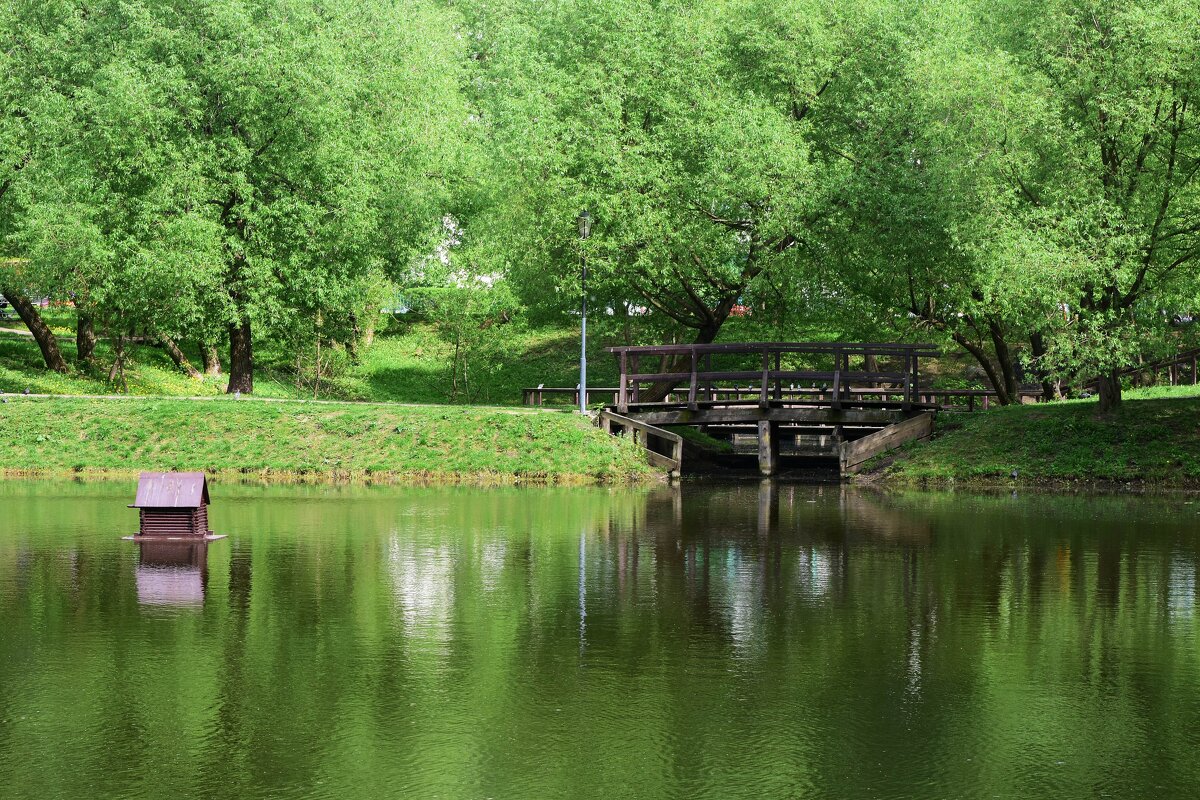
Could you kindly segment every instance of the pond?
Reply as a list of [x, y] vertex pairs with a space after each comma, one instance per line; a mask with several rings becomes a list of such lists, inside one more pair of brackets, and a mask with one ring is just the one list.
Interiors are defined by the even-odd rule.
[[120, 540], [136, 527], [132, 483], [0, 482], [0, 786], [5, 797], [757, 797], [1192, 797], [1200, 780], [1200, 663], [1196, 611], [1200, 503], [1189, 497], [1091, 497], [1043, 495], [881, 494], [826, 487], [742, 483], [647, 490], [213, 486], [212, 528], [229, 539], [170, 552]]

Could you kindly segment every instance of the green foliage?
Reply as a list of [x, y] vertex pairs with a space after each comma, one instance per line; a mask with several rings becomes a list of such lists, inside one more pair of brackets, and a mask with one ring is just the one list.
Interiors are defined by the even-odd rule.
[[[1199, 169], [1197, 0], [957, 0], [900, 4], [871, 0], [570, 1], [561, 3], [344, 0], [316, 4], [279, 0], [13, 1], [0, 10], [0, 276], [12, 287], [73, 302], [118, 344], [105, 356], [123, 362], [123, 337], [145, 334], [194, 345], [231, 339], [232, 383], [249, 390], [254, 350], [300, 392], [354, 375], [378, 312], [398, 288], [428, 294], [430, 320], [449, 347], [445, 395], [468, 402], [486, 398], [506, 341], [528, 326], [573, 324], [586, 260], [593, 323], [602, 337], [621, 342], [804, 338], [814, 331], [850, 339], [930, 338], [968, 351], [1006, 400], [1016, 397], [1019, 363], [1038, 379], [1088, 380], [1174, 348], [1168, 315], [1200, 311]], [[585, 207], [595, 220], [591, 237], [581, 242], [574, 221]], [[753, 312], [728, 333], [736, 305]]]
[[834, 266], [826, 275], [839, 292], [861, 296], [877, 307], [896, 309], [986, 356], [1044, 333], [1048, 350], [1038, 367], [1071, 380], [1126, 366], [1164, 336], [1163, 309], [1192, 308], [1198, 235], [1194, 222], [1200, 192], [1194, 180], [1200, 144], [1191, 101], [1197, 90], [1200, 41], [1185, 32], [1200, 13], [1195, 2], [1096, 2], [1064, 0], [1048, 4], [1016, 1], [1004, 3], [953, 2], [918, 8], [896, 31], [892, 80], [876, 81], [862, 73], [849, 81], [862, 89], [830, 129], [850, 164], [846, 194], [850, 202], [838, 225], [852, 248], [833, 248]]
[[[314, 386], [315, 346], [310, 342], [303, 352], [298, 374], [297, 353], [289, 341], [268, 345], [260, 351], [256, 395], [281, 398], [311, 398], [315, 387], [321, 398], [418, 403], [442, 403], [452, 399], [448, 373], [453, 357], [452, 346], [430, 322], [384, 322], [371, 345], [363, 349], [359, 363], [352, 362], [344, 348], [322, 349], [323, 374], [319, 387]], [[579, 332], [566, 327], [529, 328], [515, 323], [480, 332], [496, 344], [496, 351], [472, 369], [472, 390], [491, 404], [520, 405], [524, 388], [537, 386], [574, 387], [578, 382]], [[27, 388], [36, 393], [63, 394], [111, 394], [114, 390], [103, 372], [78, 371], [66, 376], [44, 369], [36, 346], [30, 337], [0, 333], [0, 392], [19, 393]], [[128, 393], [134, 395], [203, 396], [224, 392], [225, 379], [218, 376], [193, 381], [175, 369], [160, 346], [139, 344], [129, 347], [127, 370]], [[603, 350], [605, 339], [589, 336], [589, 382], [595, 386], [615, 386], [615, 359]], [[98, 347], [98, 358], [103, 362], [112, 358], [111, 344], [102, 338]], [[74, 314], [53, 318], [62, 332], [74, 325]], [[549, 404], [570, 405], [570, 397], [546, 397]], [[68, 356], [74, 352], [71, 340], [62, 336], [60, 343]]]
[[460, 160], [459, 64], [451, 14], [431, 2], [375, 2], [293, 3], [286, 0], [215, 0], [211, 2], [105, 2], [78, 3], [20, 4], [0, 21], [0, 42], [13, 67], [3, 91], [7, 126], [0, 129], [0, 154], [21, 178], [0, 208], [0, 237], [27, 262], [19, 285], [95, 308], [118, 333], [148, 326], [172, 336], [208, 341], [227, 326], [255, 326], [261, 333], [296, 340], [296, 315], [328, 318], [330, 331], [310, 334], [351, 339], [354, 317], [366, 313], [382, 280], [405, 274], [412, 259], [436, 243], [452, 177]]
[[[796, 258], [810, 219], [825, 203], [812, 162], [805, 110], [819, 95], [846, 46], [843, 14], [815, 1], [770, 12], [782, 22], [774, 37], [747, 23], [758, 4], [680, 2], [664, 7], [639, 0], [581, 1], [546, 7], [517, 3], [466, 3], [467, 27], [478, 34], [476, 101], [497, 169], [495, 202], [478, 219], [482, 231], [466, 240], [474, 258], [508, 269], [523, 300], [537, 313], [563, 313], [578, 305], [581, 255], [588, 257], [593, 303], [622, 317], [645, 305], [655, 314], [637, 320], [643, 336], [656, 338], [695, 328], [695, 335], [711, 341], [737, 301], [770, 292], [769, 277]], [[581, 246], [573, 223], [583, 207], [596, 219], [592, 237]], [[762, 67], [771, 60], [787, 71], [782, 76]]]
[[510, 358], [513, 339], [519, 335], [519, 325], [513, 321], [518, 309], [517, 301], [507, 289], [507, 284], [493, 285], [467, 278], [442, 288], [418, 290], [410, 293], [432, 325], [448, 356], [445, 383], [450, 402], [489, 402], [488, 387], [503, 365]]

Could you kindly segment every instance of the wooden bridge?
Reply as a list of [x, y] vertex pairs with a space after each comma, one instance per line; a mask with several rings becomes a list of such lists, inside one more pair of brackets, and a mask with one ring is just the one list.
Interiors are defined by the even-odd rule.
[[[637, 422], [641, 442], [652, 448], [655, 441], [670, 441], [667, 437], [650, 435], [645, 429], [663, 426], [699, 426], [711, 435], [733, 437], [751, 430], [756, 434], [759, 471], [766, 476], [775, 475], [787, 439], [803, 452], [836, 458], [842, 474], [854, 472], [869, 458], [913, 440], [930, 436], [939, 402], [920, 389], [920, 359], [939, 355], [933, 345], [885, 343], [740, 343], [608, 348], [620, 362], [620, 378], [606, 424], [612, 429], [614, 417]], [[752, 391], [740, 386], [749, 380], [757, 384]]]
[[[920, 384], [920, 359], [940, 355], [933, 345], [886, 343], [752, 343], [608, 348], [620, 362], [619, 386], [588, 387], [586, 403], [608, 402], [600, 423], [612, 432], [627, 433], [653, 453], [651, 462], [678, 471], [684, 450], [678, 436], [658, 426], [695, 426], [718, 438], [756, 442], [761, 472], [774, 475], [781, 454], [835, 457], [843, 475], [856, 471], [870, 457], [931, 433], [936, 411], [985, 411], [998, 396], [994, 389], [937, 389]], [[1138, 382], [1200, 383], [1200, 347], [1127, 368], [1119, 374]], [[541, 387], [525, 388], [524, 404], [540, 406], [558, 399], [578, 405], [579, 387]], [[1017, 392], [1022, 403], [1047, 399], [1044, 388], [1027, 386]]]

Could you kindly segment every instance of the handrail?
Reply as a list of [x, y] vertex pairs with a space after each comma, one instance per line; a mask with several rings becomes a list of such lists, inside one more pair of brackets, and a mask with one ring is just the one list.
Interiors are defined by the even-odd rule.
[[942, 353], [936, 345], [925, 343], [858, 343], [833, 342], [756, 342], [750, 343], [692, 344], [649, 345], [645, 346], [615, 346], [606, 348], [606, 352], [617, 354], [625, 353], [631, 355], [676, 355], [692, 353], [705, 354], [768, 353], [830, 353], [843, 352], [851, 354], [906, 355], [914, 354], [929, 357], [937, 357]]
[[[911, 409], [919, 382], [918, 362], [920, 357], [940, 355], [935, 345], [902, 343], [788, 342], [759, 342], [751, 343], [621, 346], [607, 348], [618, 358], [620, 375], [616, 405], [621, 414], [627, 413], [631, 404], [640, 405], [642, 384], [649, 383], [655, 388], [656, 403], [679, 384], [686, 383], [689, 409], [697, 409], [701, 392], [712, 401], [717, 382], [756, 380], [760, 383], [759, 405], [766, 409], [771, 401], [783, 401], [785, 381], [808, 380], [832, 384], [833, 390], [827, 402], [837, 410], [851, 397], [852, 383], [864, 383], [876, 388], [879, 383], [897, 383], [902, 389], [901, 408]], [[832, 361], [832, 371], [785, 369], [781, 357], [787, 355], [822, 356]], [[713, 356], [761, 356], [761, 367], [743, 362], [728, 370], [713, 370]], [[643, 357], [664, 359], [661, 367], [672, 371], [645, 372], [640, 369]], [[881, 372], [871, 360], [874, 356], [899, 360], [889, 371]], [[867, 359], [864, 370], [851, 370], [851, 356]], [[669, 366], [665, 359], [675, 356]]]
[[[974, 411], [977, 407], [987, 411], [1000, 394], [992, 389], [946, 389], [918, 386], [914, 391], [917, 404], [936, 405], [942, 410], [961, 410]], [[761, 396], [761, 387], [753, 383], [744, 386], [722, 387], [716, 386], [703, 390], [713, 398], [712, 402], [726, 403], [744, 400], [756, 403]], [[569, 395], [572, 403], [577, 403], [578, 387], [537, 387], [523, 388], [523, 406], [543, 406], [545, 401], [544, 395]], [[832, 397], [831, 387], [790, 385], [782, 387], [774, 399], [790, 399], [812, 398], [819, 400]], [[905, 389], [899, 387], [848, 387], [843, 394], [851, 398], [864, 398], [889, 396], [902, 397]], [[593, 392], [615, 397], [619, 390], [614, 387], [594, 387], [588, 389], [589, 398]], [[1042, 396], [1042, 389], [1020, 389], [1018, 395], [1024, 398]], [[678, 402], [681, 391], [673, 391], [665, 398], [666, 403]], [[958, 398], [959, 403], [947, 402]]]
[[[683, 453], [683, 439], [679, 435], [655, 426], [605, 410], [597, 416], [597, 424], [608, 433], [613, 434], [613, 427], [632, 430], [634, 442], [645, 448], [649, 463], [677, 473], [681, 468]], [[672, 455], [668, 456], [651, 449], [649, 441], [651, 437], [666, 441], [670, 446]]]

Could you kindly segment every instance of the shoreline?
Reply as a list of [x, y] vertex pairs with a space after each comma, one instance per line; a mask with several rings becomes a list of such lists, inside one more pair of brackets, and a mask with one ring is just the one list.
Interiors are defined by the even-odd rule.
[[[478, 488], [504, 488], [517, 487], [548, 488], [559, 487], [650, 488], [665, 482], [668, 478], [653, 473], [620, 479], [576, 473], [518, 474], [479, 472], [284, 472], [269, 470], [237, 469], [202, 470], [210, 482], [269, 485], [354, 486], [466, 486]], [[93, 469], [32, 470], [0, 467], [0, 481], [39, 480], [73, 480], [81, 482], [95, 482], [136, 480], [143, 470]]]
[[864, 489], [886, 491], [912, 490], [953, 492], [958, 491], [993, 493], [1012, 491], [1052, 494], [1126, 494], [1133, 495], [1178, 493], [1191, 495], [1200, 494], [1200, 480], [1192, 479], [1182, 482], [1168, 481], [1071, 478], [1052, 478], [1036, 477], [1012, 479], [1000, 476], [988, 477], [981, 476], [914, 478], [901, 475], [889, 475], [884, 472], [867, 473], [863, 472], [847, 482], [848, 486]]

